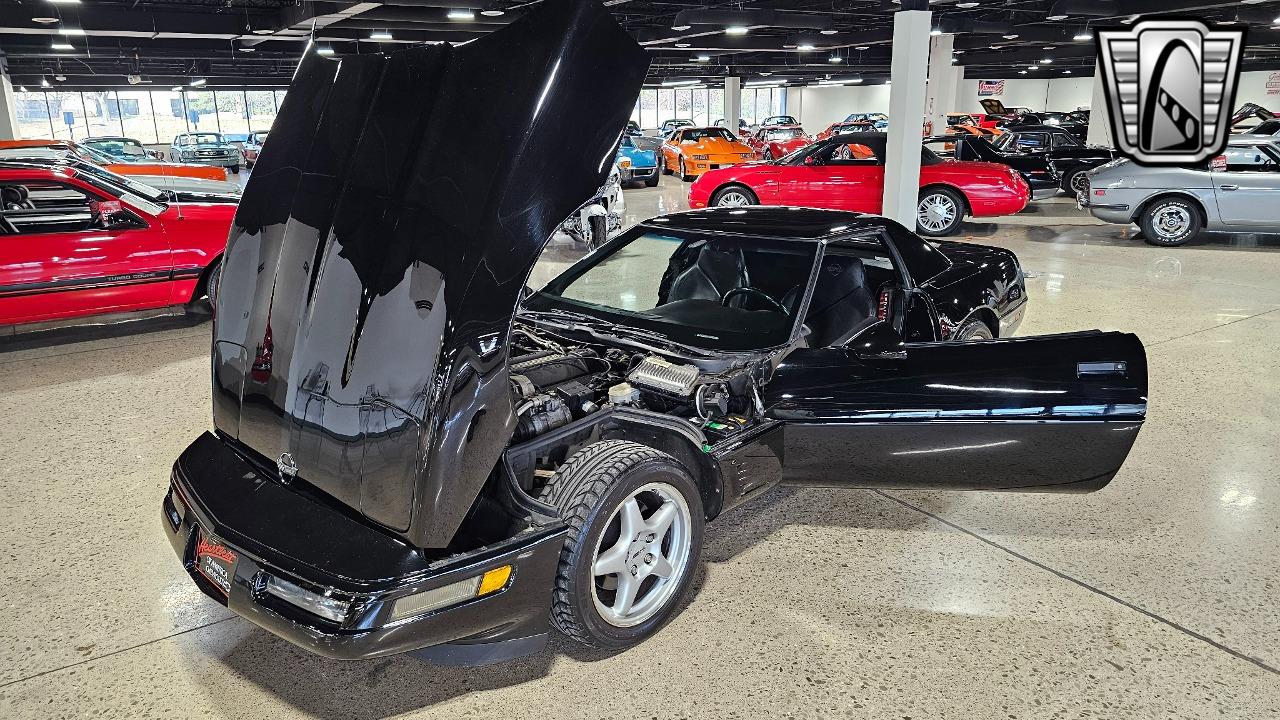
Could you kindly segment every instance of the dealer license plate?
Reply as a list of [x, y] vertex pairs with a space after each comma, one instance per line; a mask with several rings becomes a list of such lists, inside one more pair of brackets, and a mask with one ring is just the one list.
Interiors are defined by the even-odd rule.
[[195, 562], [197, 571], [207, 579], [225, 595], [229, 595], [232, 580], [234, 576], [237, 554], [213, 537], [200, 530], [197, 537]]

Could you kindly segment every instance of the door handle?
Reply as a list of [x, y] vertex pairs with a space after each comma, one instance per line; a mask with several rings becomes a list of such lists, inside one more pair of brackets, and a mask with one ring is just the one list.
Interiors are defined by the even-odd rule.
[[1124, 361], [1087, 361], [1077, 363], [1077, 377], [1082, 378], [1089, 376], [1107, 376], [1107, 375], [1124, 377], [1127, 373], [1127, 363]]
[[1234, 191], [1239, 189], [1239, 186], [1234, 184], [1225, 184], [1218, 187], [1224, 191]]

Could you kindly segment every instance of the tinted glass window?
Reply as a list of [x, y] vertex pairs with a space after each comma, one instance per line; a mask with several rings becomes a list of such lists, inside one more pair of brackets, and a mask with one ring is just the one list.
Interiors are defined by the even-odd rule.
[[702, 129], [684, 130], [680, 135], [680, 141], [697, 141], [705, 139], [717, 139], [732, 140], [733, 137], [726, 128], [706, 128]]
[[1261, 146], [1228, 146], [1225, 151], [1228, 172], [1275, 172], [1277, 168], [1276, 159]]

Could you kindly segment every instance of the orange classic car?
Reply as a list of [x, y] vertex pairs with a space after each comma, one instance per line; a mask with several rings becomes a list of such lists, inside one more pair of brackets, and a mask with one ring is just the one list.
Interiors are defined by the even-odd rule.
[[664, 173], [676, 173], [682, 180], [689, 181], [709, 170], [734, 165], [753, 160], [756, 156], [754, 150], [724, 127], [686, 127], [673, 132], [661, 145]]
[[46, 156], [68, 156], [89, 162], [121, 175], [132, 176], [187, 178], [227, 181], [227, 174], [224, 168], [204, 165], [171, 163], [148, 160], [124, 162], [105, 153], [69, 140], [42, 139], [0, 140], [0, 157], [19, 157], [29, 150], [33, 155]]

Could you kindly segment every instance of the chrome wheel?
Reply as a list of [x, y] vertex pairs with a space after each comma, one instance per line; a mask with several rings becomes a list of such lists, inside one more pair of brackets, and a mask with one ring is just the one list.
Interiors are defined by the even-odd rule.
[[952, 198], [939, 193], [940, 194], [930, 194], [921, 199], [918, 206], [918, 224], [925, 230], [932, 233], [942, 233], [953, 225], [958, 213], [958, 208]]
[[1166, 205], [1157, 210], [1153, 219], [1152, 226], [1156, 234], [1160, 239], [1171, 240], [1179, 239], [1188, 232], [1192, 224], [1190, 212], [1186, 207], [1179, 205]]
[[1081, 193], [1088, 193], [1089, 187], [1089, 179], [1087, 173], [1082, 170], [1073, 175], [1069, 183], [1072, 193], [1078, 195]]
[[752, 205], [752, 200], [742, 192], [737, 190], [730, 190], [722, 193], [715, 205], [719, 207], [738, 207]]
[[592, 563], [593, 584], [592, 595], [596, 610], [606, 622], [617, 627], [630, 627], [644, 622], [663, 609], [676, 592], [689, 565], [692, 519], [688, 505], [679, 491], [668, 483], [656, 482], [642, 486], [619, 504], [614, 510], [593, 556]]

